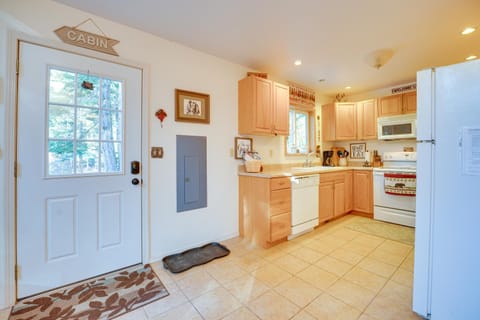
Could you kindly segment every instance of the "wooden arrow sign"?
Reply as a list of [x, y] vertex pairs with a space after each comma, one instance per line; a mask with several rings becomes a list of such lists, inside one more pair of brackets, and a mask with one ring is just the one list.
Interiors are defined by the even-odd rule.
[[65, 43], [85, 48], [96, 51], [113, 55], [118, 56], [118, 53], [112, 47], [120, 42], [119, 41], [100, 35], [84, 31], [75, 28], [64, 26], [59, 28], [54, 31], [59, 38]]

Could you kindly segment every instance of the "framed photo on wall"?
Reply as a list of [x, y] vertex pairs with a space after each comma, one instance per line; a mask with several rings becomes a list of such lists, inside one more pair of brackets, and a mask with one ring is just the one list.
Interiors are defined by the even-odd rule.
[[244, 154], [247, 152], [251, 152], [253, 149], [253, 140], [250, 138], [239, 137], [235, 137], [235, 159], [243, 159]]
[[175, 121], [200, 123], [209, 124], [210, 122], [210, 96], [207, 94], [175, 89]]
[[364, 154], [366, 150], [366, 143], [354, 143], [350, 144], [350, 158], [353, 159], [359, 159], [363, 160], [364, 158]]

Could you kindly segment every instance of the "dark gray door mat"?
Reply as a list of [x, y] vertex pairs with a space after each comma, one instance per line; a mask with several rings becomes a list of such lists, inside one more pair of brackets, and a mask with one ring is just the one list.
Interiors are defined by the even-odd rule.
[[220, 258], [226, 256], [230, 253], [229, 249], [219, 243], [213, 242], [200, 247], [187, 250], [181, 253], [171, 255], [167, 256], [162, 259], [164, 268], [169, 270], [173, 273], [179, 273], [187, 270], [195, 266], [201, 265], [209, 262], [215, 259]]

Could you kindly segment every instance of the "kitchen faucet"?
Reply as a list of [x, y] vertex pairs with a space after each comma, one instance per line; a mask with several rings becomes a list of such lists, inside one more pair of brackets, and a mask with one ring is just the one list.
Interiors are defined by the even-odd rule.
[[303, 166], [306, 167], [311, 167], [312, 165], [312, 161], [314, 161], [309, 158], [314, 155], [315, 155], [315, 152], [311, 152], [307, 154], [306, 157], [305, 161]]

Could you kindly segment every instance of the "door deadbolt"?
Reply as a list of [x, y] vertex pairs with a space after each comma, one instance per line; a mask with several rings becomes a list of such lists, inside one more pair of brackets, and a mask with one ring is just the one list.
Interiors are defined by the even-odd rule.
[[138, 161], [131, 161], [131, 174], [139, 174], [140, 172], [140, 162]]

